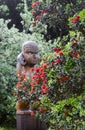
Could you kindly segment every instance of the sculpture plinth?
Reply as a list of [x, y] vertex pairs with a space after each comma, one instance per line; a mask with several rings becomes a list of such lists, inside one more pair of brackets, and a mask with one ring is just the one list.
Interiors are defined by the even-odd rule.
[[29, 110], [17, 110], [16, 112], [17, 126], [17, 130], [46, 130], [46, 124], [38, 119], [34, 118], [36, 117], [31, 117], [30, 114], [31, 111]]

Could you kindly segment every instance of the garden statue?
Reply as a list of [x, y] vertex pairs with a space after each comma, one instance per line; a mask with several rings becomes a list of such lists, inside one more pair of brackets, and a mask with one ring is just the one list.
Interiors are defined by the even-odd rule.
[[[21, 82], [19, 80], [18, 85], [20, 85], [21, 84], [21, 89], [20, 86], [18, 86], [18, 93], [17, 93], [19, 97], [17, 98], [18, 100], [16, 104], [16, 111], [17, 109], [16, 113], [17, 125], [17, 130], [45, 130], [46, 125], [41, 125], [42, 123], [41, 121], [36, 119], [34, 116], [35, 111], [32, 110], [30, 106], [30, 101], [26, 100], [27, 101], [23, 101], [22, 99], [24, 95], [25, 100], [27, 98], [27, 94], [29, 99], [29, 97], [28, 92], [26, 86], [22, 88], [22, 85], [23, 81], [22, 78], [21, 78]], [[39, 59], [40, 59], [38, 54], [39, 50], [37, 44], [33, 41], [28, 41], [24, 43], [23, 42], [22, 48], [22, 52], [18, 55], [17, 60], [17, 75], [20, 77], [22, 77], [23, 77], [24, 73], [28, 79], [29, 77], [29, 81], [31, 81], [31, 79], [34, 73], [35, 68], [38, 67]], [[26, 91], [26, 96], [25, 94], [24, 92], [23, 94], [23, 88], [25, 93]], [[30, 90], [31, 87], [28, 86]], [[20, 92], [19, 89], [19, 87], [20, 88]]]
[[[22, 77], [26, 76], [29, 80], [30, 82], [33, 75], [34, 71], [34, 67], [35, 69], [38, 65], [39, 61], [39, 56], [38, 54], [39, 50], [37, 44], [33, 41], [28, 41], [24, 43], [23, 42], [22, 48], [22, 52], [18, 55], [17, 60], [17, 73], [18, 77]], [[23, 104], [23, 105], [21, 104], [25, 102], [20, 102], [24, 100], [20, 98], [21, 97], [23, 98], [24, 95], [26, 101], [27, 96], [23, 93], [23, 90], [24, 88], [21, 89], [18, 85], [18, 88], [20, 88], [20, 92], [19, 89], [17, 93], [18, 95], [17, 100], [18, 100], [16, 104], [16, 110], [22, 110], [27, 108], [28, 104], [27, 105]], [[18, 84], [20, 85], [19, 83], [20, 83], [20, 79], [19, 78], [19, 82]], [[22, 78], [21, 81], [22, 82], [23, 82]], [[25, 84], [23, 87], [26, 86]], [[27, 89], [26, 87], [25, 89]], [[22, 94], [21, 92], [22, 90]]]
[[28, 41], [24, 43], [23, 42], [22, 48], [22, 52], [18, 55], [17, 60], [17, 74], [22, 75], [24, 73], [28, 75], [30, 79], [32, 77], [33, 73], [31, 70], [31, 68], [35, 68], [38, 64], [39, 62], [39, 55], [38, 54], [39, 50], [37, 44], [33, 41]]

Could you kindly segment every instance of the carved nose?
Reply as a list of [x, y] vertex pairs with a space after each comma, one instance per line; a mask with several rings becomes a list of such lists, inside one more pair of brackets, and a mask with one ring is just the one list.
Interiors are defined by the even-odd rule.
[[33, 54], [33, 57], [36, 58], [36, 56], [37, 55]]

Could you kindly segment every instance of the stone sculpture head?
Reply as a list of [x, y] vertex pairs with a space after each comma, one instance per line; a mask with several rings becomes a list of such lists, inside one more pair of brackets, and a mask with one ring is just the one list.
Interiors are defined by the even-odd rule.
[[38, 54], [39, 50], [37, 45], [36, 42], [32, 41], [28, 41], [22, 44], [22, 52], [18, 55], [17, 60], [17, 73], [19, 74], [23, 72], [26, 68], [30, 68], [33, 67], [39, 63], [39, 59], [40, 59]]

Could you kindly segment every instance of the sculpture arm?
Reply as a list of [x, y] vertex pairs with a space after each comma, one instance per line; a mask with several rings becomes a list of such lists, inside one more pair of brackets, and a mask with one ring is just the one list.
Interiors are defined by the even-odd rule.
[[26, 63], [22, 54], [21, 52], [17, 57], [17, 63], [16, 68], [17, 74], [20, 74], [21, 75], [23, 70], [22, 70], [24, 65], [26, 64]]
[[17, 76], [18, 74], [21, 75], [22, 73], [22, 66], [18, 61], [16, 66]]

